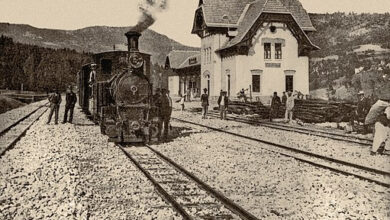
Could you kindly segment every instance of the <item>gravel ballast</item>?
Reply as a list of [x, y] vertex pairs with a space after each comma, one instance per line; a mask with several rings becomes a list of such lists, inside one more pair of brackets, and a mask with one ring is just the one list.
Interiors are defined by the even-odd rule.
[[[180, 219], [172, 208], [155, 192], [153, 187], [147, 180], [113, 143], [107, 143], [107, 137], [100, 135], [99, 127], [95, 126], [84, 117], [76, 106], [74, 124], [46, 125], [48, 112], [43, 115], [40, 120], [31, 127], [23, 138], [10, 150], [0, 158], [1, 169], [0, 194], [0, 219]], [[61, 106], [59, 120], [63, 117], [64, 106]]]
[[[263, 144], [216, 132], [212, 132], [204, 128], [173, 121], [172, 125], [176, 129], [172, 133], [176, 136], [181, 136], [168, 143], [152, 146], [174, 160], [217, 189], [255, 215], [262, 219], [344, 219], [348, 218], [355, 219], [359, 218], [370, 219], [388, 219], [390, 215], [388, 207], [390, 203], [390, 189], [378, 185], [309, 165], [284, 156], [267, 151], [261, 148]], [[188, 114], [175, 111], [173, 116], [206, 124], [213, 127], [228, 129], [232, 131], [241, 131], [248, 136], [257, 133], [258, 128], [229, 121], [221, 121], [216, 119], [202, 120], [199, 115]], [[306, 138], [292, 136], [291, 139], [297, 138], [296, 142], [304, 142]], [[275, 134], [273, 142], [285, 141]]]

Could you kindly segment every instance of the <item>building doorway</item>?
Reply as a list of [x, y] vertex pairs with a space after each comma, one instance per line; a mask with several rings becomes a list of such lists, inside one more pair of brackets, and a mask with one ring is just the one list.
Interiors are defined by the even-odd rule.
[[228, 97], [230, 97], [231, 89], [231, 76], [229, 75], [227, 75], [227, 93]]
[[286, 91], [294, 91], [294, 76], [290, 75], [287, 75], [285, 78], [285, 83], [286, 83], [285, 85]]
[[208, 75], [207, 78], [207, 86], [208, 94], [210, 94], [210, 75]]

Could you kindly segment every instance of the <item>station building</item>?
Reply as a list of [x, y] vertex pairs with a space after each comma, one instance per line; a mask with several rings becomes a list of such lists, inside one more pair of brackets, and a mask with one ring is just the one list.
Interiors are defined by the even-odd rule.
[[170, 70], [168, 74], [168, 89], [170, 90], [170, 94], [174, 96], [177, 95], [182, 95], [188, 93], [192, 93], [193, 97], [198, 97], [200, 93], [201, 80], [200, 78], [201, 62], [201, 58], [200, 51], [194, 51], [172, 50], [168, 55], [166, 59], [165, 65], [165, 69]]
[[307, 33], [315, 31], [308, 14], [298, 0], [199, 0], [199, 6], [195, 12], [192, 33], [198, 35], [201, 39], [201, 88], [208, 88], [210, 97], [219, 96], [220, 90], [227, 91], [228, 95], [234, 97], [241, 89], [245, 89], [247, 94], [255, 100], [268, 101], [275, 90], [280, 95], [283, 91], [296, 90], [304, 94], [309, 94], [309, 52], [318, 49], [308, 38]]

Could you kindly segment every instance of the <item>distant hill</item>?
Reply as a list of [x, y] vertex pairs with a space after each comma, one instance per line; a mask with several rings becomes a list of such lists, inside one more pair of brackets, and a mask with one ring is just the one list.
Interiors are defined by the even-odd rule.
[[315, 97], [321, 97], [328, 96], [323, 93], [328, 91], [330, 98], [343, 99], [352, 99], [356, 98], [356, 93], [360, 90], [364, 90], [369, 96], [371, 94], [380, 98], [390, 98], [390, 13], [376, 14], [335, 13], [333, 14], [310, 14], [313, 24], [317, 31], [309, 34], [310, 39], [322, 49], [311, 53], [310, 66], [310, 89]]
[[390, 13], [379, 14], [334, 13], [332, 14], [309, 14], [313, 24], [317, 31], [309, 34], [310, 39], [321, 48], [321, 50], [310, 54], [315, 57], [323, 57], [331, 55], [338, 55], [343, 54], [347, 51], [351, 51], [360, 45], [371, 44], [381, 45], [384, 48], [390, 48]]
[[[132, 27], [115, 27], [99, 26], [89, 27], [72, 31], [36, 28], [29, 25], [18, 24], [0, 23], [0, 35], [11, 37], [16, 42], [50, 48], [59, 49], [64, 48], [73, 49], [79, 52], [95, 53], [113, 50], [114, 45], [117, 50], [127, 50], [126, 41], [124, 34]], [[140, 39], [140, 51], [152, 54], [152, 62], [162, 65], [164, 64], [167, 54], [173, 49], [180, 50], [198, 50], [200, 49], [183, 45], [167, 37], [152, 30], [145, 30]]]

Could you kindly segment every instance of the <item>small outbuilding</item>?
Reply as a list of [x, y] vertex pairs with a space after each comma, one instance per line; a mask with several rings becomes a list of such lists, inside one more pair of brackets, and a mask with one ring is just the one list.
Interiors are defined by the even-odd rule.
[[196, 97], [199, 96], [201, 81], [200, 83], [201, 57], [199, 51], [188, 51], [172, 50], [168, 55], [166, 59], [165, 67], [167, 70], [171, 70], [168, 74], [168, 89], [170, 90], [170, 94], [174, 96], [177, 95], [191, 94], [192, 97]]

